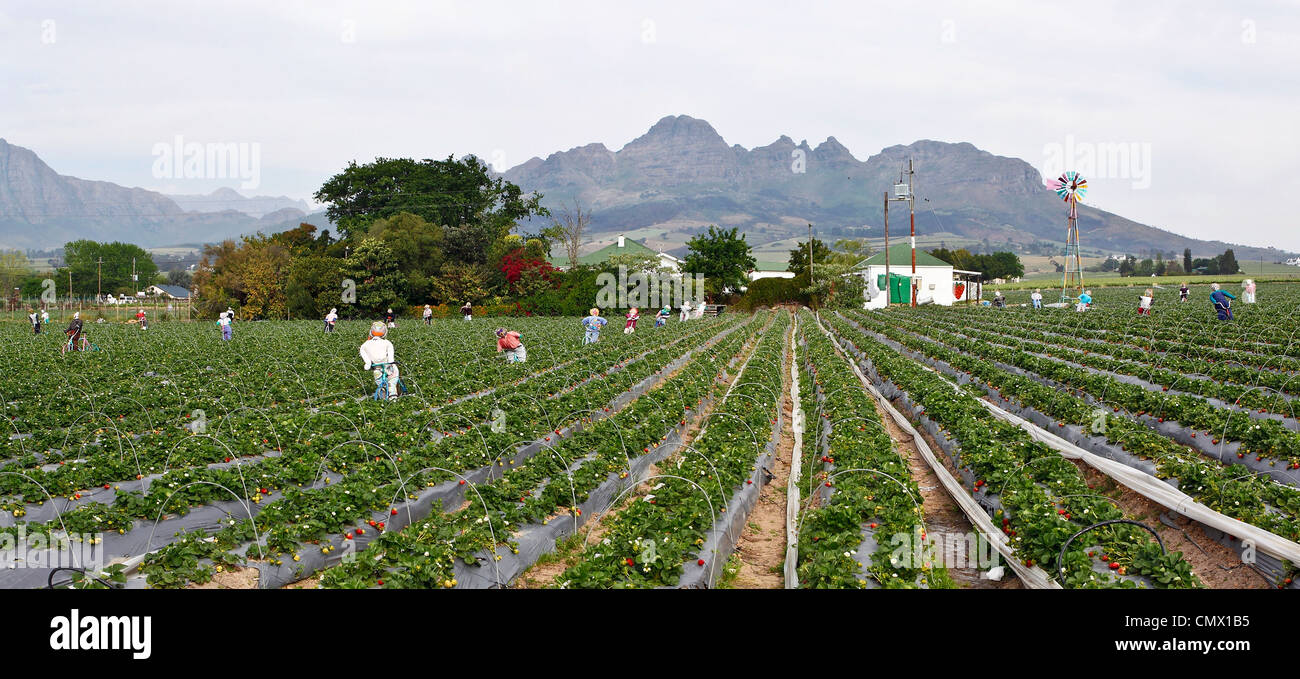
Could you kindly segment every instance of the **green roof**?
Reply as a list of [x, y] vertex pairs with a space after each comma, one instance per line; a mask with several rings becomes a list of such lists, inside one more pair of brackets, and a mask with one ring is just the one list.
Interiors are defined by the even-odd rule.
[[[617, 242], [611, 244], [591, 253], [578, 257], [579, 264], [588, 265], [596, 265], [604, 262], [614, 255], [636, 254], [640, 255], [659, 256], [658, 252], [638, 242], [624, 238], [624, 247], [619, 248]], [[567, 266], [568, 260], [566, 255], [553, 256], [548, 259], [553, 265], [562, 266]]]
[[[911, 244], [904, 238], [901, 243], [893, 245], [889, 249], [890, 268], [905, 264], [910, 267], [912, 254]], [[916, 266], [938, 266], [949, 267], [953, 265], [943, 261], [919, 248], [916, 251]], [[883, 250], [873, 255], [863, 263], [863, 266], [879, 265], [883, 266], [885, 262], [885, 254]]]

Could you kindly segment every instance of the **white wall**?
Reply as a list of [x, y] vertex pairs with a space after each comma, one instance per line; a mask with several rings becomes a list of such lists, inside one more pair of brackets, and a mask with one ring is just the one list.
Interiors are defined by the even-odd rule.
[[[954, 302], [953, 289], [953, 269], [950, 265], [946, 267], [930, 266], [918, 266], [916, 275], [920, 280], [917, 292], [918, 303], [932, 303], [950, 307]], [[868, 292], [872, 281], [885, 273], [885, 267], [881, 265], [872, 265], [866, 269]], [[883, 308], [886, 304], [887, 296], [882, 289], [878, 298], [867, 301], [867, 308]], [[890, 272], [899, 275], [911, 275], [910, 263], [904, 266], [890, 266]]]

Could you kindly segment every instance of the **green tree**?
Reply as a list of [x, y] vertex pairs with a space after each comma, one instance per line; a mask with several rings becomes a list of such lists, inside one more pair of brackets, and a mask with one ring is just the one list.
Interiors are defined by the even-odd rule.
[[321, 255], [309, 255], [294, 258], [290, 267], [286, 290], [287, 302], [290, 314], [298, 318], [321, 318], [332, 308], [339, 308], [341, 316], [351, 317], [352, 306], [343, 303], [343, 260]]
[[420, 216], [409, 212], [403, 212], [394, 216], [377, 220], [370, 227], [369, 236], [378, 238], [389, 246], [397, 259], [398, 267], [407, 278], [410, 303], [423, 302], [431, 297], [433, 280], [445, 262], [444, 244], [445, 240], [443, 229], [438, 225], [430, 223]]
[[1223, 274], [1235, 274], [1239, 272], [1239, 266], [1235, 257], [1234, 251], [1228, 248], [1223, 254], [1218, 257], [1218, 273]]
[[[796, 241], [796, 247], [789, 251], [787, 270], [795, 274], [795, 280], [801, 281], [801, 285], [805, 287], [808, 285], [810, 272], [809, 261], [809, 243], [806, 241], [801, 243]], [[826, 264], [831, 259], [832, 251], [821, 239], [811, 238], [812, 259], [814, 267]]]
[[737, 236], [738, 229], [722, 230], [710, 225], [707, 233], [692, 237], [687, 244], [689, 250], [682, 267], [684, 272], [705, 275], [707, 292], [715, 295], [727, 289], [736, 289], [748, 283], [748, 274], [757, 266], [750, 246], [743, 235]]
[[446, 266], [434, 282], [432, 293], [435, 300], [439, 303], [458, 306], [464, 302], [481, 303], [488, 297], [488, 275], [482, 268], [462, 263], [454, 263]]
[[450, 156], [442, 161], [380, 158], [363, 165], [352, 162], [340, 173], [330, 178], [315, 195], [317, 201], [329, 204], [327, 215], [347, 239], [363, 235], [376, 220], [410, 212], [445, 228], [447, 255], [458, 261], [484, 263], [489, 244], [511, 231], [518, 221], [550, 214], [540, 204], [541, 197], [538, 193], [525, 194], [518, 186], [492, 174], [485, 164], [470, 155], [459, 160]]
[[397, 256], [387, 244], [378, 238], [367, 237], [362, 239], [343, 264], [342, 268], [345, 278], [354, 281], [356, 296], [356, 310], [362, 314], [376, 316], [381, 315], [390, 307], [396, 311], [406, 303], [409, 281], [399, 268]]
[[[67, 282], [69, 271], [72, 276], [73, 294], [86, 297], [93, 296], [101, 291], [106, 294], [132, 294], [138, 289], [142, 289], [156, 278], [158, 269], [151, 256], [139, 246], [122, 242], [102, 243], [90, 240], [79, 240], [66, 243], [64, 247], [65, 266], [59, 269], [54, 280]], [[131, 278], [133, 258], [138, 276], [138, 283]]]
[[1183, 255], [1183, 270], [1188, 273], [1191, 273], [1194, 269], [1192, 256], [1190, 248], [1185, 248]]

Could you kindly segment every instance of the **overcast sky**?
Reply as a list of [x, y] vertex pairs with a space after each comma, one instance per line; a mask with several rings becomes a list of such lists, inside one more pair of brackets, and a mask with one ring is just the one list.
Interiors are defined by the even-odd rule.
[[758, 0], [738, 2], [456, 2], [445, 0], [338, 2], [29, 2], [6, 0], [0, 12], [0, 137], [35, 151], [59, 173], [178, 193], [206, 192], [238, 181], [159, 174], [157, 145], [183, 142], [256, 144], [261, 158], [256, 187], [242, 192], [305, 198], [349, 161], [385, 156], [438, 157], [471, 153], [506, 166], [595, 141], [617, 150], [664, 115], [685, 114], [709, 120], [728, 142], [752, 149], [784, 134], [816, 144], [832, 134], [862, 160], [888, 146], [923, 139], [966, 141], [995, 154], [1020, 157], [1041, 169], [1086, 164], [1088, 152], [1130, 149], [1127, 165], [1093, 167], [1087, 203], [1186, 235], [1300, 250], [1300, 230], [1292, 203], [1300, 189], [1300, 0], [1209, 2], [884, 2], [804, 3]]

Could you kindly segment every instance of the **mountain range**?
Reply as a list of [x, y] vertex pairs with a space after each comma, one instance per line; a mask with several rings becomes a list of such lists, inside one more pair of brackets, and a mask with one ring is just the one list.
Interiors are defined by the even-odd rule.
[[[207, 243], [260, 231], [271, 233], [291, 228], [306, 220], [328, 225], [322, 213], [308, 216], [305, 203], [285, 198], [246, 198], [229, 188], [204, 197], [180, 196], [175, 198], [140, 188], [129, 188], [108, 182], [86, 180], [58, 174], [31, 150], [0, 140], [0, 248], [52, 248], [77, 239], [130, 242], [147, 248], [188, 243]], [[209, 202], [196, 206], [199, 198]]]
[[[526, 191], [540, 191], [544, 205], [556, 210], [576, 201], [593, 214], [588, 234], [595, 248], [620, 233], [658, 250], [681, 254], [689, 237], [711, 224], [739, 227], [751, 244], [782, 257], [792, 238], [806, 238], [808, 222], [828, 241], [839, 235], [881, 237], [883, 192], [894, 184], [909, 159], [916, 169], [917, 234], [951, 237], [953, 247], [969, 241], [998, 248], [1061, 243], [1066, 209], [1035, 168], [1023, 160], [993, 155], [970, 144], [924, 140], [886, 148], [862, 161], [832, 136], [814, 147], [783, 135], [770, 144], [750, 149], [728, 143], [707, 121], [683, 115], [666, 117], [615, 152], [598, 142], [528, 160], [501, 175]], [[31, 150], [0, 140], [0, 247], [49, 248], [80, 238], [128, 241], [147, 247], [213, 242], [256, 232], [272, 233], [310, 222], [323, 229], [332, 227], [322, 211], [310, 213], [307, 202], [283, 197], [246, 197], [231, 189], [220, 189], [208, 195], [171, 195], [57, 174]], [[1078, 212], [1084, 249], [1096, 252], [1131, 253], [1192, 251], [1197, 257], [1219, 254], [1231, 246], [1239, 260], [1281, 261], [1292, 254], [1280, 250], [1193, 239], [1085, 205]], [[893, 234], [904, 235], [907, 223], [906, 205], [891, 205]]]
[[[819, 233], [879, 237], [883, 236], [883, 195], [896, 182], [909, 159], [914, 163], [918, 234], [944, 234], [1001, 248], [1012, 244], [1063, 243], [1067, 209], [1033, 166], [1023, 160], [993, 155], [970, 144], [924, 140], [889, 147], [861, 162], [833, 136], [814, 147], [783, 135], [770, 144], [750, 149], [728, 144], [708, 122], [684, 115], [663, 117], [644, 134], [614, 152], [598, 142], [530, 160], [504, 172], [504, 176], [525, 190], [543, 193], [543, 204], [553, 209], [577, 202], [592, 213], [590, 231], [596, 239], [621, 233], [676, 255], [689, 236], [709, 224], [739, 227], [753, 244], [805, 237], [810, 221]], [[1153, 251], [1181, 254], [1188, 247], [1197, 257], [1219, 254], [1231, 246], [1239, 259], [1283, 260], [1289, 252], [1195, 239], [1139, 223], [1083, 204], [1078, 212], [1081, 240], [1086, 251], [1140, 254]], [[892, 232], [897, 238], [907, 232], [907, 205], [896, 203], [890, 207]]]

